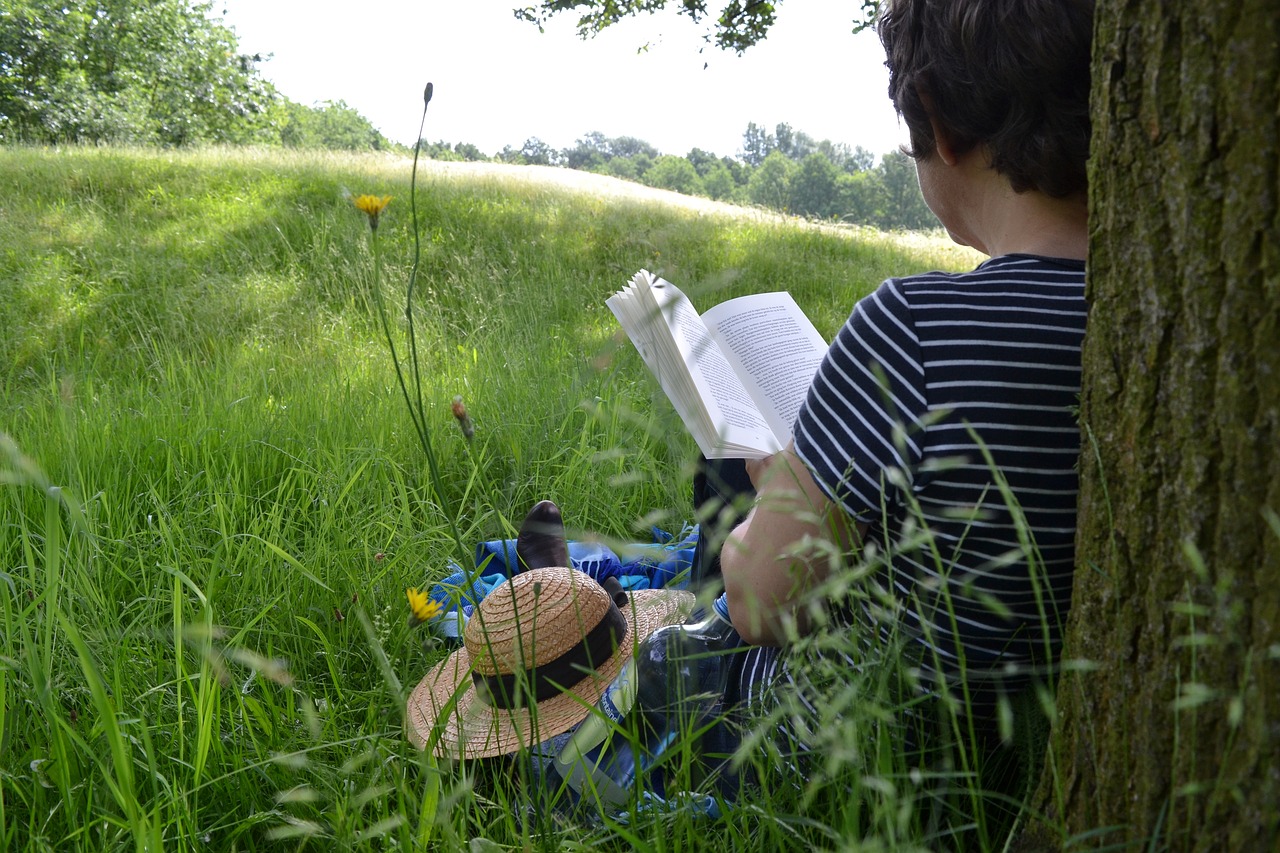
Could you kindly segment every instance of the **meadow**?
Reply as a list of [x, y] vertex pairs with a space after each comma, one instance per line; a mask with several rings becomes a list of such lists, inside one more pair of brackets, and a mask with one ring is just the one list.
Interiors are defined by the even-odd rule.
[[[562, 506], [572, 536], [636, 542], [691, 521], [690, 481], [696, 448], [603, 302], [640, 267], [659, 271], [704, 305], [749, 292], [788, 289], [829, 339], [857, 300], [889, 275], [972, 266], [975, 257], [940, 237], [808, 224], [744, 209], [734, 215], [548, 183], [420, 168], [412, 216], [409, 161], [402, 157], [215, 150], [192, 152], [0, 148], [0, 830], [1, 849], [641, 849], [645, 850], [926, 849], [941, 845], [919, 782], [854, 742], [827, 790], [786, 783], [758, 791], [718, 818], [681, 811], [576, 819], [525, 805], [517, 790], [466, 766], [440, 764], [411, 748], [403, 736], [404, 697], [446, 647], [409, 622], [405, 590], [438, 580], [478, 541], [512, 535], [531, 504], [548, 497]], [[375, 306], [388, 304], [404, 358], [404, 295], [418, 244], [414, 313], [425, 416], [443, 487], [437, 489], [403, 400]], [[375, 278], [369, 224], [349, 198], [362, 193], [393, 196], [378, 225], [380, 272]], [[476, 428], [468, 441], [449, 410], [461, 395]]]

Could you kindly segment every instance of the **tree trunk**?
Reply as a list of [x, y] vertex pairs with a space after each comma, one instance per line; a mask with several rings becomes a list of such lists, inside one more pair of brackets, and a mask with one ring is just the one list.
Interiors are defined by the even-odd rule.
[[1274, 851], [1280, 843], [1280, 519], [1280, 169], [1280, 14], [1274, 0], [1099, 0], [1095, 30], [1089, 286], [1091, 313], [1084, 348], [1079, 558], [1065, 657], [1097, 666], [1061, 676], [1058, 712], [1039, 800], [1064, 838], [1042, 826], [1022, 839], [1027, 847], [1134, 845], [1134, 849]]

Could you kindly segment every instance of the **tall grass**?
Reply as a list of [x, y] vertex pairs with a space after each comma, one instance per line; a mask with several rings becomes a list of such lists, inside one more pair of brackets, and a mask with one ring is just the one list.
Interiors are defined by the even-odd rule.
[[[404, 693], [445, 650], [408, 625], [403, 589], [443, 577], [455, 552], [450, 524], [469, 542], [509, 535], [535, 500], [556, 499], [575, 534], [634, 540], [690, 519], [689, 480], [694, 447], [603, 303], [640, 266], [662, 271], [704, 304], [755, 290], [789, 289], [826, 336], [832, 336], [856, 299], [891, 274], [972, 264], [972, 257], [936, 242], [805, 226], [760, 215], [715, 217], [657, 204], [599, 198], [535, 183], [420, 174], [419, 341], [427, 414], [448, 494], [436, 500], [378, 326], [366, 224], [343, 194], [368, 192], [395, 196], [380, 225], [383, 297], [399, 304], [412, 256], [407, 210], [409, 161], [391, 158], [218, 151], [0, 150], [0, 432], [7, 435], [0, 463], [0, 847], [11, 849], [240, 849], [266, 847], [464, 847], [479, 838], [505, 847], [771, 850], [794, 845], [906, 849], [930, 843], [908, 792], [865, 770], [847, 770], [825, 794], [781, 781], [722, 821], [683, 813], [581, 823], [538, 808], [482, 767], [440, 766], [408, 747], [401, 733]], [[447, 403], [461, 394], [477, 425], [470, 444], [458, 432]]]

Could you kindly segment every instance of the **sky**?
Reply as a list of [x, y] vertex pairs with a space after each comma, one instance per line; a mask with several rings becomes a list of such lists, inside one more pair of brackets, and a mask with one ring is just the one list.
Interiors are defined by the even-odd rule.
[[851, 35], [852, 0], [794, 0], [778, 4], [777, 21], [766, 39], [740, 56], [703, 42], [705, 27], [671, 11], [627, 19], [586, 42], [577, 37], [571, 11], [551, 20], [542, 34], [535, 25], [515, 19], [511, 10], [532, 0], [215, 0], [212, 11], [236, 32], [242, 53], [262, 55], [261, 72], [289, 99], [308, 105], [340, 100], [357, 110], [390, 139], [412, 145], [421, 119], [422, 92], [428, 81], [435, 87], [423, 135], [426, 140], [472, 143], [489, 156], [535, 136], [558, 150], [569, 147], [589, 132], [641, 138], [665, 154], [685, 155], [694, 148], [735, 157], [749, 121], [771, 130], [783, 122], [815, 139], [862, 146], [878, 155], [894, 149], [906, 139], [889, 100], [882, 50], [874, 32]]

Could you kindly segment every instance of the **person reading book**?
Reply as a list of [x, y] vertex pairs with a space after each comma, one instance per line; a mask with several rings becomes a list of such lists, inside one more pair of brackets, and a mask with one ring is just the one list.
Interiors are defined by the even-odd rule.
[[1080, 386], [1080, 350], [1085, 327], [1086, 167], [1088, 145], [1092, 0], [885, 0], [877, 24], [890, 72], [890, 95], [908, 130], [922, 194], [953, 240], [991, 256], [971, 271], [893, 277], [857, 303], [816, 373], [785, 449], [759, 461], [707, 463], [701, 472], [702, 500], [731, 500], [736, 487], [755, 491], [754, 505], [716, 553], [701, 556], [702, 581], [722, 576], [733, 624], [755, 648], [740, 658], [736, 697], [749, 705], [794, 680], [780, 646], [810, 629], [806, 597], [830, 575], [832, 552], [879, 554], [870, 582], [879, 596], [835, 614], [865, 649], [905, 635], [907, 659], [929, 691], [967, 697], [963, 713], [979, 733], [997, 739], [996, 705], [1054, 664], [1072, 586], [1080, 432], [1074, 413]]

